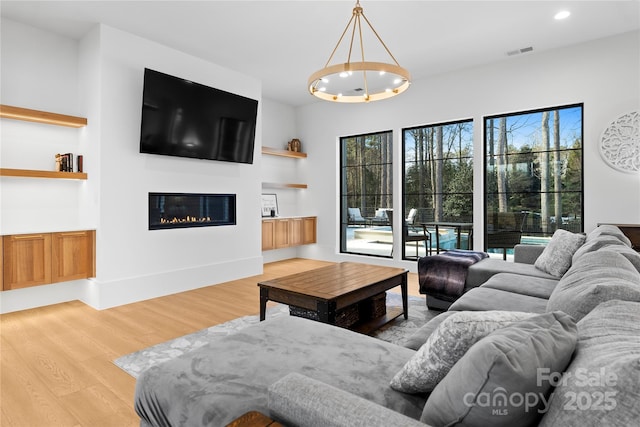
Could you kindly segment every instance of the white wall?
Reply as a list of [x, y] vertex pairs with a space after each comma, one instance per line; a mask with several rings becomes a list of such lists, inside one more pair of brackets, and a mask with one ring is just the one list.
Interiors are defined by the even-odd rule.
[[[71, 115], [81, 115], [77, 82], [78, 76], [78, 42], [6, 19], [2, 19], [1, 35], [0, 103], [7, 105], [54, 112]], [[83, 189], [86, 183], [79, 181], [55, 180], [40, 180], [17, 178], [1, 178], [0, 183], [0, 234], [64, 230], [76, 227], [91, 227], [91, 222], [80, 224], [79, 208], [83, 203]], [[8, 168], [54, 170], [55, 154], [68, 152], [81, 153], [85, 150], [82, 139], [85, 130], [3, 119], [0, 123], [0, 166]]]
[[[253, 165], [139, 154], [143, 72], [145, 67], [255, 99], [261, 100], [261, 84], [256, 80], [144, 39], [102, 25], [95, 29], [99, 36], [90, 38], [99, 44], [82, 52], [100, 52], [99, 76], [91, 84], [100, 87], [99, 102], [99, 153], [100, 169], [98, 241], [97, 248], [97, 277], [92, 286], [99, 288], [98, 297], [88, 302], [101, 308], [218, 283], [260, 273], [262, 265], [259, 213], [261, 124], [258, 119]], [[227, 226], [148, 231], [148, 192], [236, 193], [236, 226]]]
[[[383, 264], [402, 263], [415, 272], [415, 262], [400, 261], [400, 247], [396, 240], [395, 261], [339, 254], [339, 176], [338, 137], [387, 130], [394, 131], [394, 207], [401, 207], [401, 128], [470, 118], [474, 120], [475, 164], [482, 165], [483, 142], [482, 129], [483, 116], [584, 102], [584, 175], [585, 231], [594, 228], [598, 222], [640, 223], [640, 175], [621, 173], [607, 166], [600, 156], [597, 145], [601, 134], [609, 123], [620, 115], [640, 108], [640, 37], [638, 31], [557, 50], [514, 57], [489, 65], [414, 81], [410, 89], [396, 98], [377, 103], [352, 105], [316, 103], [297, 110], [297, 125], [309, 155], [309, 209], [315, 211], [321, 219], [318, 225], [318, 245], [301, 249], [302, 256], [331, 260], [354, 260]], [[483, 248], [482, 233], [483, 204], [482, 168], [476, 165], [474, 185], [475, 248]]]
[[[59, 139], [72, 147], [65, 150], [85, 154], [85, 169], [89, 176], [87, 182], [2, 178], [2, 234], [86, 228], [97, 228], [97, 278], [90, 280], [1, 292], [0, 311], [5, 312], [74, 299], [80, 299], [100, 309], [258, 274], [262, 272], [261, 231], [259, 217], [261, 185], [261, 85], [259, 81], [163, 46], [105, 26], [98, 26], [79, 43], [30, 27], [2, 19], [2, 103], [88, 117], [89, 126], [71, 135], [55, 127], [2, 120], [2, 167], [53, 169], [48, 163], [56, 152]], [[151, 68], [255, 99], [260, 101], [253, 165], [156, 156], [138, 153], [144, 67]], [[152, 192], [237, 193], [237, 226], [228, 226], [148, 231], [148, 193]], [[35, 134], [35, 142], [27, 146], [17, 134], [25, 130]]]

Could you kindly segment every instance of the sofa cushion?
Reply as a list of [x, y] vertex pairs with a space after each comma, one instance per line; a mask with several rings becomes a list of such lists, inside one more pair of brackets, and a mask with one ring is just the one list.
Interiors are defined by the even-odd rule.
[[562, 377], [556, 376], [557, 387], [541, 422], [542, 427], [577, 425], [582, 427], [617, 426], [626, 426], [637, 425], [640, 414], [640, 361], [640, 303], [612, 300], [600, 304], [578, 323], [578, 339], [574, 358]]
[[385, 427], [392, 426], [415, 427], [426, 427], [416, 420], [345, 391], [297, 373], [291, 373], [271, 385], [268, 390], [268, 404], [271, 417], [290, 425], [309, 427], [354, 427], [358, 426], [369, 427]]
[[[450, 425], [481, 426], [519, 426], [534, 425], [541, 416], [538, 412], [544, 401], [540, 396], [548, 396], [551, 391], [550, 381], [539, 381], [537, 374], [538, 368], [547, 368], [554, 372], [562, 372], [570, 361], [577, 339], [576, 325], [570, 317], [560, 311], [535, 316], [498, 329], [472, 346], [431, 393], [424, 408], [421, 421], [435, 426]], [[529, 396], [536, 396], [535, 401]]]
[[415, 352], [406, 348], [338, 327], [298, 317], [284, 316], [266, 320], [227, 336], [221, 337], [204, 346], [164, 363], [152, 367], [143, 372], [136, 382], [135, 410], [148, 425], [202, 425], [205, 419], [208, 425], [223, 426], [246, 412], [253, 410], [267, 413], [267, 389], [274, 382], [292, 372], [296, 372], [341, 389], [416, 419], [420, 417], [427, 397], [418, 395], [401, 393], [389, 388], [389, 381]]
[[614, 252], [618, 253], [625, 257], [634, 267], [640, 273], [640, 253], [629, 247], [620, 245], [614, 246], [605, 246], [602, 250]]
[[570, 315], [577, 321], [581, 319], [594, 308], [602, 302], [614, 299], [633, 301], [640, 301], [640, 274], [624, 256], [611, 251], [601, 250], [583, 255], [571, 268], [559, 282], [548, 301], [547, 311], [563, 311]]
[[545, 245], [539, 244], [525, 244], [521, 243], [514, 247], [514, 252], [513, 261], [516, 263], [524, 263], [534, 265], [536, 260], [541, 254], [545, 250]]
[[617, 238], [610, 235], [602, 235], [598, 237], [590, 239], [575, 252], [573, 258], [573, 264], [582, 256], [587, 253], [602, 250], [608, 250], [620, 253], [626, 257], [634, 266], [640, 272], [640, 253], [637, 252], [630, 247], [626, 245]]
[[480, 287], [472, 289], [467, 292], [450, 307], [448, 311], [466, 311], [464, 310], [479, 311], [484, 310], [517, 311], [537, 313], [544, 313], [547, 309], [547, 299], [514, 293], [497, 289]]
[[501, 311], [465, 311], [455, 313], [442, 322], [417, 352], [394, 377], [390, 384], [392, 388], [402, 392], [411, 393], [431, 392], [438, 383], [444, 378], [451, 368], [467, 351], [474, 344], [495, 330], [516, 322], [536, 315], [532, 313]]
[[526, 276], [509, 273], [500, 273], [494, 276], [481, 286], [481, 288], [491, 288], [534, 297], [548, 299], [558, 283], [558, 279], [549, 279]]
[[553, 279], [557, 278], [537, 268], [532, 264], [509, 262], [501, 259], [487, 258], [469, 267], [465, 289], [470, 289], [481, 285], [494, 275], [500, 273], [505, 272], [529, 276]]
[[629, 238], [621, 231], [619, 227], [609, 224], [602, 224], [597, 227], [589, 233], [588, 232], [586, 239], [586, 243], [601, 236], [611, 236], [616, 237], [620, 241], [627, 246], [631, 247], [632, 244]]
[[558, 278], [563, 276], [565, 272], [569, 269], [572, 263], [572, 258], [577, 249], [584, 244], [586, 236], [582, 234], [573, 233], [562, 229], [557, 229], [554, 233], [551, 239], [542, 253], [535, 261], [535, 267]]

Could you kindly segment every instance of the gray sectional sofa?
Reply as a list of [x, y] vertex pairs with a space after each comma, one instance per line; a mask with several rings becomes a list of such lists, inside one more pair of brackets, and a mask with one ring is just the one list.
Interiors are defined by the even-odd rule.
[[[142, 373], [137, 382], [135, 404], [142, 426], [224, 426], [247, 411], [258, 410], [287, 425], [310, 426], [538, 425], [551, 426], [633, 425], [640, 416], [640, 254], [631, 249], [629, 240], [614, 226], [601, 226], [585, 236], [567, 235], [567, 239], [580, 241], [576, 248], [566, 248], [560, 235], [546, 248], [525, 248], [518, 257], [519, 264], [497, 260], [495, 269], [481, 285], [469, 290], [447, 310], [422, 327], [402, 346], [306, 319], [291, 317], [275, 318], [247, 328]], [[568, 270], [558, 276], [558, 264]], [[553, 273], [535, 274], [541, 268]]]

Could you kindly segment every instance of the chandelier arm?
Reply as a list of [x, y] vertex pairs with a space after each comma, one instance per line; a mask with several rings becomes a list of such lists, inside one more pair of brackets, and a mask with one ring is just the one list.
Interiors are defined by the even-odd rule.
[[362, 16], [365, 20], [368, 25], [377, 38], [389, 55], [393, 60], [395, 64], [399, 66], [398, 62], [386, 45], [383, 41], [370, 22], [364, 14], [364, 12], [361, 12]]
[[359, 15], [355, 12], [355, 8], [352, 16], [352, 20], [353, 20], [355, 16], [355, 21], [353, 21], [353, 27], [351, 33], [351, 39], [349, 45], [349, 50], [347, 58], [347, 63], [351, 63], [351, 56], [353, 49], [353, 45], [355, 37], [356, 29], [356, 28], [359, 24]]
[[[357, 21], [360, 41], [361, 57], [362, 63], [365, 63], [364, 45], [363, 43], [362, 28], [360, 16], [363, 12], [359, 12]], [[367, 71], [363, 69], [363, 78], [365, 95], [365, 99], [369, 100], [369, 93], [367, 77]], [[355, 30], [355, 25], [354, 28]]]
[[338, 41], [325, 65], [325, 68], [329, 66], [329, 64], [331, 61], [342, 41], [350, 26], [354, 18], [353, 14], [350, 19]]

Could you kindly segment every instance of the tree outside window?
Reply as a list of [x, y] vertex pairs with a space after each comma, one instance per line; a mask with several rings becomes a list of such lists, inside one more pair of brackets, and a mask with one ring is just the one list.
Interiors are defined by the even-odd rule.
[[545, 244], [556, 229], [561, 228], [576, 232], [583, 232], [583, 151], [582, 147], [583, 121], [583, 108], [581, 104], [503, 115], [486, 117], [484, 121], [485, 131], [485, 159], [486, 247], [488, 251], [502, 253], [505, 258], [519, 242]]
[[393, 240], [392, 215], [393, 217], [392, 148], [393, 135], [391, 131], [345, 137], [340, 138], [341, 160], [341, 252], [388, 257], [392, 256]]
[[[404, 259], [415, 259], [415, 250], [407, 240], [424, 231], [423, 224], [428, 224], [426, 231], [430, 236], [429, 246], [436, 251], [436, 240], [434, 223], [455, 223], [460, 224], [473, 222], [473, 124], [472, 120], [461, 121], [403, 129], [403, 195], [404, 201], [403, 205], [406, 228], [403, 234]], [[460, 247], [469, 248], [470, 228], [458, 230], [448, 225], [438, 226], [440, 249], [451, 249], [458, 246], [458, 232], [461, 232]], [[427, 248], [418, 248], [418, 256], [427, 255]], [[409, 215], [413, 212], [415, 216]]]

